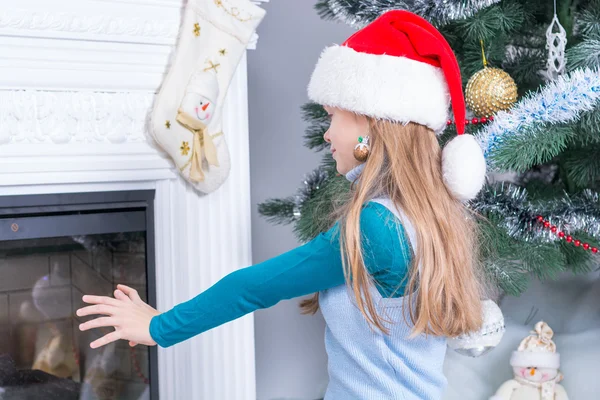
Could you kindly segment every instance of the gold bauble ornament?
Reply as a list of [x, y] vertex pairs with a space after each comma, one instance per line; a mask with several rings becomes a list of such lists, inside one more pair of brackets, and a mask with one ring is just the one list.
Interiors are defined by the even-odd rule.
[[509, 110], [517, 99], [517, 85], [509, 74], [498, 68], [486, 67], [473, 75], [468, 81], [465, 92], [467, 105], [476, 116], [489, 118], [499, 111]]
[[355, 159], [361, 162], [362, 162], [366, 161], [369, 155], [369, 148], [363, 145], [359, 145], [355, 147], [354, 151], [354, 155]]
[[370, 150], [369, 140], [369, 136], [364, 136], [364, 139], [361, 135], [358, 139], [359, 143], [355, 145], [353, 154], [356, 160], [360, 162], [365, 162], [369, 156]]

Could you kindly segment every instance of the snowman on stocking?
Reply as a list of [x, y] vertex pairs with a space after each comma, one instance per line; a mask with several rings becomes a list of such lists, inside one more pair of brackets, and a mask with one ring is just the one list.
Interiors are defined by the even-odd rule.
[[515, 378], [503, 383], [490, 400], [568, 400], [567, 394], [563, 386], [558, 383], [562, 380], [562, 374], [559, 370], [560, 356], [556, 351], [555, 343], [551, 340], [554, 333], [547, 323], [540, 321], [535, 326], [535, 330], [521, 342], [518, 350], [513, 352], [510, 361]]
[[[218, 153], [214, 140], [223, 133], [209, 134], [208, 127], [214, 116], [219, 91], [216, 79], [212, 73], [202, 71], [192, 76], [187, 88], [176, 118], [177, 122], [190, 132], [181, 131], [182, 137], [180, 151], [176, 158], [181, 172], [194, 182], [206, 182], [206, 175], [203, 171], [210, 171], [213, 167], [220, 168]], [[221, 172], [221, 175], [229, 173], [229, 155], [225, 146], [221, 146], [220, 158], [224, 168]]]
[[185, 9], [174, 60], [157, 96], [151, 114], [150, 133], [154, 140], [171, 158], [182, 176], [199, 192], [210, 193], [219, 188], [228, 177], [230, 170], [230, 156], [227, 145], [228, 132], [222, 131], [222, 108], [232, 77], [253, 34], [265, 15], [265, 10], [247, 0], [189, 0]]

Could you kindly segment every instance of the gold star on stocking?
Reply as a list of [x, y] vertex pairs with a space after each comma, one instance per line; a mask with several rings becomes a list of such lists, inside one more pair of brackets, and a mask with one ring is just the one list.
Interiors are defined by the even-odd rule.
[[165, 123], [165, 125], [167, 129], [170, 129], [171, 125], [170, 121], [168, 119]]
[[190, 150], [189, 143], [185, 141], [183, 141], [181, 147], [180, 146], [181, 154], [184, 156], [188, 155], [188, 154]]
[[226, 49], [222, 48], [224, 49], [220, 49], [219, 51], [220, 55], [225, 56], [226, 54]]
[[200, 37], [200, 32], [201, 28], [199, 24], [200, 23], [195, 23], [194, 26], [194, 32], [193, 30], [194, 35], [198, 37], [199, 35]]
[[217, 74], [218, 70], [217, 68], [220, 66], [220, 63], [215, 64], [210, 60], [207, 61], [207, 62], [209, 65], [209, 67], [207, 67], [203, 70], [204, 72], [208, 71], [212, 69], [214, 69]]

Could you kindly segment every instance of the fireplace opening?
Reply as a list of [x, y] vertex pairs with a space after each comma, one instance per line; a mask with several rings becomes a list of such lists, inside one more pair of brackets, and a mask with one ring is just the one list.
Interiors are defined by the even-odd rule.
[[158, 399], [157, 362], [156, 348], [139, 345], [132, 349], [125, 340], [92, 350], [88, 343], [113, 330], [106, 328], [80, 332], [79, 324], [94, 317], [77, 317], [74, 312], [84, 304], [81, 300], [82, 294], [111, 295], [119, 282], [136, 288], [143, 300], [156, 308], [153, 211], [154, 191], [111, 192], [0, 197], [0, 399], [76, 399], [80, 400], [145, 399]]

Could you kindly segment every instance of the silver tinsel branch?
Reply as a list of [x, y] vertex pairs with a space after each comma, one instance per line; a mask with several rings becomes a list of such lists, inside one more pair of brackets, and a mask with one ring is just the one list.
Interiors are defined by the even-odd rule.
[[504, 182], [494, 186], [489, 186], [480, 192], [476, 199], [472, 200], [469, 205], [472, 209], [483, 215], [487, 215], [494, 214], [502, 217], [499, 227], [506, 231], [509, 236], [516, 239], [529, 240], [536, 238], [540, 234], [544, 234], [543, 230], [539, 227], [536, 219], [537, 215], [531, 210], [527, 197], [527, 193], [525, 189], [509, 183]]
[[518, 135], [528, 128], [542, 124], [556, 124], [576, 121], [582, 112], [591, 111], [600, 104], [600, 71], [596, 69], [584, 69], [578, 69], [551, 82], [538, 92], [526, 96], [508, 111], [501, 111], [495, 117], [493, 122], [489, 124], [476, 135], [491, 168], [495, 167], [488, 156], [499, 146], [501, 146], [504, 138], [510, 135]]
[[600, 239], [600, 211], [599, 194], [588, 189], [579, 194], [570, 196], [566, 195], [561, 198], [545, 201], [540, 206], [532, 205], [531, 207], [532, 213], [544, 216], [552, 224], [557, 226], [559, 230], [562, 230], [568, 233], [579, 231], [584, 232], [595, 238]]
[[494, 214], [503, 218], [499, 225], [510, 236], [518, 240], [542, 242], [552, 242], [558, 240], [558, 236], [543, 228], [542, 224], [537, 221], [537, 216], [541, 215], [559, 230], [568, 233], [582, 231], [600, 240], [600, 205], [598, 193], [587, 190], [578, 195], [570, 196], [566, 194], [561, 198], [536, 202], [529, 202], [526, 189], [504, 182], [498, 185], [486, 187], [470, 204], [471, 208], [484, 215]]
[[445, 25], [451, 21], [468, 18], [480, 10], [499, 2], [501, 0], [361, 0], [319, 0], [317, 8], [321, 10], [321, 17], [334, 18], [348, 24], [359, 30], [385, 12], [394, 9], [402, 9], [414, 12], [438, 26]]
[[312, 198], [315, 194], [323, 185], [329, 176], [325, 170], [319, 167], [314, 170], [305, 176], [302, 186], [299, 188], [297, 193], [294, 198], [294, 206], [293, 213], [295, 218], [297, 219], [301, 217], [301, 209], [305, 202]]

